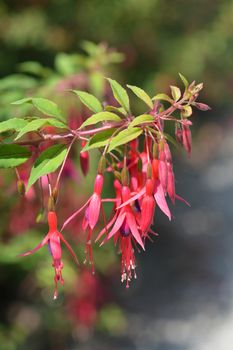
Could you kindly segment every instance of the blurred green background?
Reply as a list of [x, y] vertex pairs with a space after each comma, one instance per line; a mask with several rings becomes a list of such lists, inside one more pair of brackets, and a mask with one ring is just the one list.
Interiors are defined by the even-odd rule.
[[[179, 71], [191, 81], [205, 82], [200, 100], [212, 106], [212, 111], [194, 115], [194, 149], [192, 159], [188, 162], [178, 158], [175, 167], [177, 174], [179, 192], [192, 202], [192, 209], [187, 209], [178, 204], [178, 209], [174, 209], [175, 223], [169, 223], [159, 214], [156, 219], [157, 229], [161, 236], [158, 242], [148, 248], [148, 252], [139, 256], [138, 278], [127, 292], [119, 281], [118, 261], [113, 250], [108, 247], [96, 252], [97, 276], [93, 278], [85, 268], [77, 273], [73, 264], [65, 254], [66, 271], [65, 276], [66, 283], [58, 301], [52, 302], [52, 272], [49, 268], [50, 262], [46, 249], [27, 259], [19, 259], [17, 254], [35, 245], [47, 229], [45, 225], [40, 224], [35, 227], [34, 220], [38, 207], [32, 200], [29, 205], [17, 197], [15, 186], [4, 172], [1, 177], [2, 190], [0, 196], [1, 223], [0, 286], [1, 299], [0, 308], [0, 350], [70, 350], [83, 349], [164, 350], [231, 350], [232, 339], [229, 330], [232, 323], [231, 299], [232, 295], [231, 259], [232, 195], [233, 162], [232, 141], [233, 114], [232, 105], [233, 83], [233, 0], [67, 0], [15, 0], [7, 1], [0, 0], [0, 120], [25, 113], [11, 107], [9, 103], [30, 93], [49, 96], [68, 109], [66, 98], [59, 93], [66, 88], [77, 86], [82, 89], [88, 89], [100, 95], [103, 87], [100, 73], [122, 82], [143, 87], [152, 95], [159, 92], [168, 92], [170, 84], [180, 84], [178, 77]], [[64, 217], [85, 199], [76, 189], [76, 197], [70, 180], [66, 179], [68, 204], [64, 201], [61, 205], [66, 209]], [[94, 177], [94, 170], [85, 183], [87, 196]], [[80, 227], [78, 222], [70, 235], [78, 244], [78, 239], [73, 237]], [[78, 175], [77, 180], [78, 185], [82, 184], [83, 178]], [[71, 98], [69, 107], [76, 103]], [[94, 169], [96, 160], [90, 166]]]

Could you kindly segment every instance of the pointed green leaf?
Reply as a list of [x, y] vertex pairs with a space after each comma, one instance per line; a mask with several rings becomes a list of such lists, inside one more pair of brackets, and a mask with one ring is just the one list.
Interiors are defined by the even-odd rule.
[[173, 101], [168, 95], [163, 93], [160, 93], [158, 94], [151, 99], [154, 100], [163, 100], [167, 101], [171, 103], [173, 103]]
[[25, 98], [14, 102], [11, 104], [16, 105], [20, 105], [26, 103], [32, 103], [36, 109], [43, 113], [44, 114], [51, 117], [55, 117], [64, 120], [64, 117], [61, 111], [58, 107], [57, 104], [52, 101], [49, 100], [44, 98], [32, 98], [28, 97], [30, 98]]
[[11, 130], [19, 131], [19, 130], [27, 125], [28, 122], [26, 120], [18, 118], [14, 118], [1, 122], [0, 123], [0, 133], [5, 132]]
[[19, 105], [32, 102], [32, 98], [30, 97], [26, 98], [24, 98], [13, 102], [10, 104], [15, 105]]
[[144, 123], [150, 123], [155, 121], [155, 119], [152, 115], [144, 114], [142, 115], [141, 115], [133, 119], [133, 120], [129, 125], [129, 127], [133, 127]]
[[62, 163], [66, 155], [67, 151], [67, 149], [65, 145], [57, 144], [47, 149], [41, 153], [41, 154], [34, 164], [31, 171], [28, 183], [27, 190], [42, 176], [46, 175], [53, 172], [57, 170], [57, 169]]
[[181, 92], [179, 88], [175, 86], [170, 86], [173, 99], [176, 101], [177, 101], [179, 100], [181, 96]]
[[67, 126], [63, 123], [55, 119], [49, 118], [45, 118], [47, 119], [36, 119], [31, 121], [25, 126], [21, 129], [15, 140], [17, 140], [27, 133], [39, 130], [41, 128], [46, 125], [50, 125], [54, 126], [58, 128], [67, 128]]
[[118, 129], [114, 128], [110, 128], [110, 129], [100, 132], [92, 137], [85, 146], [82, 150], [82, 152], [97, 148], [106, 146], [106, 145], [109, 141], [110, 138], [114, 132]]
[[113, 138], [110, 143], [110, 145], [108, 149], [108, 153], [117, 147], [127, 143], [131, 141], [136, 138], [142, 134], [143, 130], [139, 128], [129, 128], [122, 131], [114, 137]]
[[81, 125], [80, 129], [84, 128], [86, 126], [92, 125], [98, 123], [98, 122], [109, 121], [114, 121], [118, 122], [121, 121], [121, 118], [117, 115], [113, 113], [105, 111], [106, 112], [100, 112], [96, 114], [95, 114], [90, 117]]
[[153, 108], [153, 104], [152, 100], [148, 94], [142, 89], [136, 86], [128, 85], [127, 86], [128, 88], [132, 90], [137, 97], [138, 97], [148, 105], [151, 109]]
[[89, 93], [83, 91], [75, 90], [70, 90], [73, 92], [77, 95], [83, 104], [87, 106], [90, 110], [96, 113], [102, 112], [103, 108], [100, 102], [96, 97]]
[[126, 114], [127, 116], [127, 113], [124, 108], [120, 107], [117, 107], [108, 105], [108, 106], [105, 107], [105, 110], [111, 112], [119, 113], [125, 116]]
[[28, 160], [31, 155], [30, 151], [25, 147], [19, 145], [9, 144], [1, 144], [0, 147], [0, 168], [9, 168], [18, 166], [22, 164]]
[[111, 86], [112, 91], [115, 98], [124, 109], [128, 112], [130, 112], [129, 99], [128, 95], [125, 89], [116, 81], [112, 79], [108, 78], [107, 80], [108, 80]]
[[182, 81], [185, 87], [185, 89], [187, 89], [189, 85], [189, 83], [187, 79], [180, 73], [179, 74], [180, 78]]
[[33, 104], [39, 111], [48, 116], [64, 119], [64, 117], [61, 111], [58, 107], [57, 104], [52, 101], [49, 100], [44, 98], [33, 98], [32, 101]]

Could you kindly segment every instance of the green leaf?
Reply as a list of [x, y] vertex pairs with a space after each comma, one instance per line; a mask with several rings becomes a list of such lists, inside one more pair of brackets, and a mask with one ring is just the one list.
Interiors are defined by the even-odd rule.
[[116, 81], [112, 79], [108, 78], [107, 79], [111, 86], [112, 91], [115, 98], [124, 109], [128, 112], [130, 112], [129, 99], [128, 95], [125, 89]]
[[96, 114], [95, 114], [90, 117], [81, 125], [80, 129], [84, 128], [86, 126], [92, 125], [98, 123], [98, 122], [109, 121], [114, 121], [118, 122], [121, 121], [121, 118], [117, 115], [113, 113], [105, 111], [106, 112], [100, 112]]
[[31, 155], [30, 151], [25, 147], [19, 145], [7, 144], [1, 144], [0, 147], [0, 168], [9, 168], [18, 166], [22, 164], [28, 160]]
[[181, 116], [182, 115], [184, 117], [188, 117], [192, 115], [192, 107], [188, 105], [184, 106], [182, 106]]
[[25, 98], [14, 102], [11, 104], [16, 105], [20, 105], [26, 103], [32, 103], [37, 110], [48, 116], [59, 118], [64, 120], [64, 117], [62, 113], [58, 107], [57, 104], [52, 101], [49, 100], [44, 98], [32, 98], [28, 97], [30, 98]]
[[108, 105], [108, 106], [105, 107], [105, 110], [111, 112], [119, 113], [125, 116], [127, 115], [127, 113], [124, 108], [120, 107], [117, 107]]
[[163, 100], [167, 101], [171, 103], [173, 103], [173, 101], [168, 95], [163, 93], [160, 93], [158, 94], [151, 99], [154, 100]]
[[27, 103], [31, 103], [32, 102], [32, 98], [30, 97], [26, 98], [24, 98], [13, 102], [10, 104], [15, 105], [21, 105]]
[[80, 98], [81, 102], [85, 105], [92, 111], [96, 113], [102, 112], [103, 108], [100, 102], [96, 97], [89, 93], [83, 91], [75, 90], [70, 90], [73, 92]]
[[58, 107], [57, 104], [47, 99], [41, 98], [33, 98], [32, 101], [33, 104], [39, 111], [48, 116], [64, 119], [64, 117], [62, 113]]
[[112, 135], [117, 129], [115, 128], [110, 128], [110, 129], [102, 131], [92, 137], [85, 146], [82, 150], [82, 152], [101, 147], [105, 146], [109, 141], [109, 140]]
[[27, 125], [28, 122], [26, 120], [18, 118], [13, 118], [6, 121], [0, 122], [0, 133], [5, 132], [9, 130], [13, 130], [18, 131], [26, 125]]
[[127, 143], [132, 140], [136, 138], [141, 134], [142, 134], [143, 130], [139, 128], [129, 128], [122, 131], [116, 136], [111, 140], [110, 145], [108, 149], [108, 152], [112, 151], [114, 149], [119, 146]]
[[175, 86], [170, 86], [173, 99], [176, 101], [177, 101], [179, 100], [181, 96], [181, 92], [179, 88]]
[[185, 89], [187, 89], [189, 85], [189, 83], [187, 79], [180, 73], [179, 74], [180, 78], [182, 81], [185, 87]]
[[46, 125], [50, 125], [54, 126], [58, 128], [67, 128], [67, 126], [63, 123], [55, 119], [49, 118], [45, 118], [47, 119], [36, 119], [31, 121], [25, 126], [21, 129], [15, 140], [17, 140], [27, 133], [39, 130], [40, 128]]
[[137, 125], [139, 125], [145, 123], [150, 123], [155, 121], [155, 119], [152, 115], [144, 114], [142, 115], [141, 115], [133, 119], [133, 120], [129, 125], [129, 127], [133, 127]]
[[138, 97], [148, 105], [151, 109], [153, 108], [153, 104], [152, 100], [148, 94], [142, 89], [136, 86], [128, 85], [127, 86], [128, 88], [132, 90], [137, 97]]
[[28, 183], [27, 190], [42, 176], [46, 175], [53, 172], [57, 170], [57, 169], [62, 163], [66, 155], [67, 151], [67, 149], [65, 145], [57, 144], [47, 149], [43, 152], [41, 154], [34, 164], [31, 171]]

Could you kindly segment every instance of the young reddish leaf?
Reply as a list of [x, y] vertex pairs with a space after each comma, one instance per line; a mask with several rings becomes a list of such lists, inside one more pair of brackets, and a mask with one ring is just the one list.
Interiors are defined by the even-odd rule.
[[112, 135], [117, 129], [115, 128], [111, 128], [106, 130], [105, 130], [98, 133], [91, 138], [82, 150], [83, 152], [85, 151], [89, 151], [89, 150], [105, 146], [109, 141], [109, 139]]
[[30, 151], [25, 147], [19, 145], [9, 144], [1, 144], [0, 147], [0, 168], [9, 168], [18, 166], [22, 164], [28, 160], [31, 155]]
[[19, 131], [19, 130], [27, 125], [28, 121], [27, 121], [23, 119], [17, 118], [13, 118], [2, 122], [0, 122], [0, 133], [2, 133], [11, 130]]
[[95, 113], [99, 113], [99, 112], [103, 111], [103, 108], [100, 102], [96, 97], [89, 93], [83, 91], [75, 90], [70, 90], [73, 92], [78, 96], [82, 103], [88, 107], [89, 109]]
[[80, 129], [81, 129], [87, 126], [95, 124], [99, 122], [110, 121], [114, 121], [118, 122], [121, 121], [121, 118], [117, 115], [113, 113], [105, 111], [94, 114], [90, 117], [81, 125]]
[[156, 95], [151, 99], [154, 100], [164, 100], [168, 102], [173, 103], [173, 101], [168, 95], [163, 93], [160, 93]]
[[128, 85], [127, 86], [128, 88], [132, 90], [137, 97], [138, 97], [148, 105], [151, 110], [153, 108], [153, 104], [152, 100], [148, 94], [142, 89], [136, 86]]
[[112, 91], [115, 98], [124, 109], [128, 112], [130, 112], [129, 99], [128, 95], [125, 89], [116, 81], [112, 79], [108, 78], [107, 80], [108, 80], [111, 86]]
[[125, 144], [141, 135], [143, 131], [142, 129], [138, 128], [133, 128], [133, 127], [124, 130], [118, 133], [118, 135], [114, 137], [113, 138], [110, 143], [108, 150], [108, 152], [110, 152], [114, 149], [121, 145]]
[[155, 119], [152, 115], [144, 114], [142, 115], [141, 115], [133, 119], [133, 120], [129, 125], [129, 127], [133, 127], [141, 124], [147, 123], [151, 123], [155, 121]]
[[179, 88], [175, 86], [170, 86], [173, 99], [176, 101], [177, 101], [179, 100], [181, 96], [181, 92]]
[[42, 176], [46, 175], [55, 171], [62, 163], [66, 155], [67, 151], [67, 149], [65, 145], [57, 144], [47, 149], [41, 153], [39, 157], [34, 164], [31, 170], [30, 176], [28, 182], [27, 190]]

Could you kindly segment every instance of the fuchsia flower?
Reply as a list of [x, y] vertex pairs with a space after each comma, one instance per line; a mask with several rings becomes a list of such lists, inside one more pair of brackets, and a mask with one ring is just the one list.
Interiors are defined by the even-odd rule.
[[63, 286], [64, 280], [62, 276], [63, 262], [62, 264], [61, 257], [62, 257], [61, 240], [65, 244], [73, 258], [78, 263], [77, 257], [72, 249], [61, 233], [57, 229], [57, 217], [55, 212], [49, 210], [48, 214], [48, 218], [49, 232], [45, 237], [40, 244], [33, 249], [21, 255], [22, 256], [26, 256], [34, 253], [44, 246], [44, 245], [48, 244], [48, 248], [51, 254], [53, 262], [52, 265], [54, 267], [55, 273], [54, 281], [55, 281], [54, 299], [58, 298], [58, 282], [60, 282]]
[[[129, 204], [117, 210], [114, 220], [111, 220], [109, 224], [100, 234], [98, 238], [104, 233], [105, 233], [110, 226], [112, 226], [111, 231], [107, 235], [101, 245], [113, 237], [115, 237], [115, 244], [119, 241], [122, 259], [121, 260], [121, 280], [122, 282], [126, 281], [126, 287], [129, 287], [129, 283], [132, 278], [132, 271], [134, 271], [134, 275], [136, 279], [135, 268], [136, 267], [135, 260], [134, 249], [132, 243], [140, 245], [144, 251], [144, 245], [136, 219], [133, 210]], [[130, 198], [130, 190], [128, 186], [122, 186], [121, 191], [121, 199], [122, 203], [127, 202]]]

